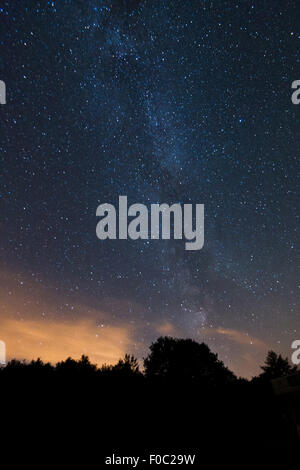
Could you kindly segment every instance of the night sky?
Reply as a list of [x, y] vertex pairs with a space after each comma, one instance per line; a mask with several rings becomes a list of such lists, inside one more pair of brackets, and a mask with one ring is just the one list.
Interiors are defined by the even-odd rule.
[[[300, 145], [299, 122], [300, 107], [291, 103], [292, 81], [300, 79], [299, 54], [300, 36], [299, 3], [295, 0], [190, 0], [106, 0], [14, 1], [0, 2], [0, 79], [6, 82], [8, 104], [0, 106], [0, 215], [0, 338], [6, 342], [8, 358], [38, 358], [53, 361], [87, 354], [98, 364], [114, 362], [127, 351], [141, 359], [147, 354], [149, 344], [162, 334], [205, 341], [237, 375], [249, 377], [257, 373], [269, 349], [291, 356], [291, 342], [300, 338], [299, 289], [299, 165]], [[188, 203], [205, 205], [205, 244], [201, 251], [185, 251], [185, 240], [99, 240], [96, 236], [96, 207], [103, 202], [118, 205], [118, 195], [127, 195], [129, 205], [135, 203]]]

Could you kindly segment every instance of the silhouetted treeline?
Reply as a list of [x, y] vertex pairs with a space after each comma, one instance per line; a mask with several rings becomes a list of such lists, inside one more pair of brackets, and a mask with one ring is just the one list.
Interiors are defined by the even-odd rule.
[[[5, 380], [12, 378], [36, 379], [55, 378], [67, 379], [76, 378], [100, 378], [118, 378], [134, 380], [138, 379], [147, 381], [160, 380], [165, 382], [177, 381], [198, 384], [208, 388], [228, 386], [237, 383], [248, 383], [246, 379], [239, 378], [220, 361], [217, 354], [213, 353], [205, 343], [199, 343], [191, 339], [180, 339], [169, 337], [160, 337], [150, 345], [150, 353], [143, 361], [143, 371], [141, 371], [138, 361], [133, 355], [127, 354], [114, 365], [105, 364], [100, 367], [92, 363], [86, 355], [82, 355], [80, 359], [76, 360], [69, 357], [65, 360], [53, 365], [40, 359], [29, 361], [13, 359], [0, 369], [0, 379]], [[273, 351], [269, 351], [265, 363], [261, 368], [263, 372], [251, 381], [265, 383], [275, 378], [285, 376], [296, 372], [298, 367], [290, 365], [288, 359], [278, 355]]]
[[[24, 428], [22, 436], [26, 435], [25, 425], [33, 420], [37, 429], [50, 421], [55, 428], [56, 442], [71, 437], [73, 450], [89, 448], [86, 459], [94, 453], [98, 456], [117, 449], [125, 455], [135, 455], [149, 449], [168, 448], [174, 453], [175, 449], [197, 448], [202, 454], [206, 453], [213, 457], [215, 451], [231, 453], [264, 451], [268, 454], [275, 449], [277, 453], [298, 445], [295, 426], [291, 421], [288, 411], [293, 404], [279, 403], [269, 381], [277, 377], [288, 376], [297, 370], [286, 359], [270, 350], [259, 376], [251, 380], [236, 377], [207, 345], [190, 339], [177, 339], [169, 337], [162, 337], [150, 345], [150, 352], [143, 362], [142, 371], [136, 358], [128, 353], [114, 365], [95, 366], [84, 354], [79, 360], [69, 358], [54, 365], [38, 360], [29, 362], [13, 360], [0, 370], [0, 386], [2, 392], [8, 392], [11, 409], [23, 416]], [[86, 460], [84, 468], [90, 468]]]

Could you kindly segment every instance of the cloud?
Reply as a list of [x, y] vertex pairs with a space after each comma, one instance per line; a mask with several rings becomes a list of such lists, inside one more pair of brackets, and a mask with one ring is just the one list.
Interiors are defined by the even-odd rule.
[[269, 346], [265, 342], [258, 338], [253, 336], [246, 332], [234, 329], [228, 329], [221, 327], [217, 327], [213, 328], [205, 328], [198, 331], [204, 341], [211, 347], [213, 351], [217, 351], [220, 358], [225, 364], [239, 376], [250, 378], [260, 373], [259, 365], [264, 362]]
[[90, 359], [100, 365], [104, 363], [114, 363], [127, 352], [130, 352], [132, 342], [131, 331], [125, 322], [119, 321], [117, 325], [111, 324], [111, 316], [103, 309], [93, 309], [86, 305], [85, 301], [77, 296], [73, 298], [58, 293], [53, 286], [38, 283], [28, 276], [8, 270], [0, 269], [0, 339], [6, 343], [7, 360], [13, 358], [30, 360], [39, 357], [44, 360], [54, 363], [70, 356], [77, 359], [83, 354], [89, 355]]
[[92, 361], [100, 365], [104, 363], [114, 363], [127, 352], [131, 342], [129, 332], [125, 327], [104, 326], [98, 325], [91, 319], [83, 319], [69, 322], [54, 320], [19, 320], [6, 318], [2, 321], [1, 330], [1, 339], [5, 341], [7, 352], [7, 359], [15, 358], [32, 360], [39, 357], [43, 360], [54, 363], [70, 356], [74, 358], [78, 358], [83, 354], [88, 355]]
[[[247, 333], [240, 331], [232, 329], [217, 328], [217, 329], [212, 330], [214, 331], [218, 334], [223, 335], [227, 337], [231, 340], [242, 345], [247, 345], [252, 346], [252, 345], [260, 349], [266, 350], [267, 346], [263, 341], [258, 339], [251, 336]], [[210, 332], [212, 331], [211, 329]]]
[[186, 338], [190, 337], [199, 342], [204, 342], [210, 347], [212, 351], [218, 353], [218, 357], [223, 361], [225, 365], [235, 372], [239, 376], [250, 378], [260, 373], [259, 365], [264, 362], [269, 346], [265, 342], [258, 338], [253, 336], [246, 332], [239, 330], [220, 327], [205, 327], [195, 328], [194, 331], [179, 329], [169, 321], [165, 320], [156, 326], [155, 331], [160, 335], [168, 335], [180, 338]]
[[168, 336], [177, 335], [176, 329], [174, 325], [171, 322], [167, 321], [163, 321], [163, 322], [158, 325], [157, 324], [156, 330], [158, 334], [164, 336]]
[[[92, 308], [89, 301], [78, 291], [68, 294], [62, 293], [45, 279], [8, 270], [0, 269], [0, 339], [6, 342], [8, 358], [29, 359], [38, 358], [55, 363], [69, 356], [78, 358], [83, 354], [88, 355], [92, 361], [100, 365], [104, 363], [114, 363], [127, 352], [135, 354], [139, 359], [148, 354], [148, 345], [158, 337], [163, 335], [185, 338], [191, 337], [198, 341], [204, 341], [213, 351], [218, 353], [221, 360], [238, 375], [250, 377], [259, 373], [259, 365], [264, 362], [269, 346], [260, 339], [244, 331], [217, 326], [211, 327], [202, 326], [197, 314], [198, 327], [193, 323], [177, 325], [168, 319], [156, 320], [146, 326], [141, 315], [142, 306], [127, 299], [109, 297], [101, 299], [101, 308]], [[121, 312], [131, 312], [130, 319]]]

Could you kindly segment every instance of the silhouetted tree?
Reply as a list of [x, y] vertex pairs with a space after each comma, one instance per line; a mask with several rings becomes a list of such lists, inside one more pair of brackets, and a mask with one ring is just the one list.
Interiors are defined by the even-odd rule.
[[8, 362], [6, 366], [1, 370], [1, 377], [6, 379], [20, 381], [25, 380], [29, 384], [34, 382], [39, 383], [49, 380], [53, 378], [54, 370], [53, 366], [49, 363], [45, 363], [39, 358], [36, 360], [32, 360], [31, 362], [15, 360], [15, 359]]
[[47, 363], [43, 362], [39, 357], [37, 360], [33, 360], [26, 366], [32, 370], [36, 370], [37, 372], [45, 370], [50, 371], [54, 368], [53, 367], [48, 361]]
[[288, 358], [284, 358], [280, 355], [271, 350], [268, 353], [264, 365], [259, 367], [264, 371], [259, 375], [259, 378], [269, 380], [293, 374], [293, 373], [297, 372], [297, 366], [290, 365]]
[[75, 360], [69, 357], [64, 361], [57, 363], [55, 369], [58, 375], [65, 377], [74, 377], [79, 375], [90, 376], [90, 377], [96, 375], [97, 370], [98, 370], [96, 365], [91, 363], [88, 357], [83, 354], [79, 360]]
[[147, 377], [165, 377], [171, 379], [183, 379], [188, 380], [193, 379], [198, 380], [207, 385], [212, 385], [228, 383], [236, 379], [235, 375], [228, 369], [224, 366], [223, 362], [219, 360], [217, 354], [212, 353], [207, 345], [203, 343], [199, 343], [191, 339], [178, 339], [170, 337], [161, 337], [150, 345], [150, 354], [144, 360], [145, 373]]
[[26, 361], [22, 361], [14, 359], [12, 359], [7, 363], [5, 367], [1, 368], [1, 376], [5, 378], [13, 378], [19, 376], [19, 377], [23, 376], [23, 375], [26, 370], [27, 365]]
[[25, 366], [26, 368], [26, 361], [22, 361], [15, 359], [13, 359], [8, 362], [3, 370], [8, 371], [8, 370], [19, 369], [23, 369]]
[[124, 359], [120, 359], [117, 364], [111, 369], [116, 373], [121, 376], [125, 376], [127, 377], [135, 375], [141, 375], [141, 373], [139, 369], [138, 361], [137, 360], [133, 355], [125, 354]]
[[102, 365], [99, 370], [101, 374], [101, 375], [108, 376], [112, 374], [112, 371], [114, 366], [109, 364], [106, 364], [106, 363]]

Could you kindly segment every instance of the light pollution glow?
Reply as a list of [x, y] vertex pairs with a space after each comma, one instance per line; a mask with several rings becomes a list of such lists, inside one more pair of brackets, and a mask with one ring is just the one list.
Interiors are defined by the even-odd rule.
[[[73, 305], [71, 310], [65, 298], [54, 292], [50, 285], [46, 288], [35, 284], [32, 280], [8, 270], [1, 269], [0, 274], [1, 285], [0, 290], [1, 301], [0, 306], [0, 316], [1, 320], [0, 339], [6, 342], [7, 360], [14, 358], [22, 360], [30, 360], [40, 358], [45, 361], [53, 363], [63, 360], [70, 356], [77, 360], [83, 354], [88, 355], [91, 361], [99, 365], [116, 363], [126, 353], [131, 353], [137, 356], [140, 362], [147, 353], [151, 341], [143, 343], [139, 339], [144, 327], [142, 320], [139, 324], [132, 325], [119, 319], [117, 325], [112, 324], [109, 312], [93, 309], [81, 302]], [[219, 358], [238, 375], [246, 377], [251, 377], [259, 372], [258, 364], [262, 364], [268, 349], [267, 344], [262, 340], [251, 337], [246, 332], [218, 327], [204, 327], [196, 328], [193, 334], [179, 329], [170, 321], [162, 320], [153, 324], [149, 335], [154, 341], [158, 336], [165, 335], [177, 337], [191, 337], [196, 340], [206, 342], [214, 352], [218, 352]], [[110, 302], [123, 302], [118, 299], [111, 299]], [[61, 307], [65, 305], [65, 311], [62, 316]], [[233, 354], [226, 356], [229, 349]]]

